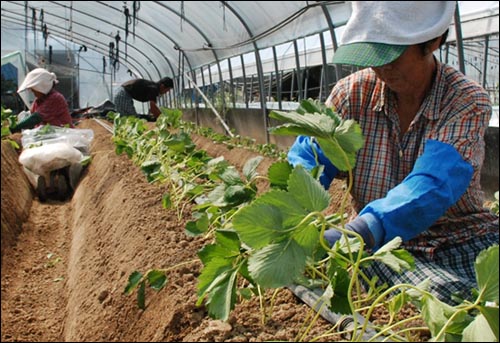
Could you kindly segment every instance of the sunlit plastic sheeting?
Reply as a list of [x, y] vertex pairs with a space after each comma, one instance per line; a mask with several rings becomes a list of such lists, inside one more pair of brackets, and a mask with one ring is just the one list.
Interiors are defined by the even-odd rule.
[[[100, 94], [108, 98], [120, 83], [128, 79], [141, 77], [156, 81], [165, 76], [171, 76], [178, 80], [183, 73], [195, 71], [195, 75], [191, 75], [198, 85], [208, 84], [231, 79], [228, 57], [231, 62], [232, 79], [241, 78], [245, 73], [246, 78], [257, 78], [262, 74], [277, 73], [272, 46], [275, 48], [278, 69], [284, 72], [324, 64], [319, 37], [321, 33], [324, 41], [326, 63], [331, 63], [335, 43], [332, 38], [338, 41], [351, 12], [349, 2], [339, 1], [231, 1], [227, 2], [219, 1], [2, 1], [2, 52], [6, 41], [14, 35], [18, 40], [15, 50], [24, 49], [27, 57], [45, 51], [43, 33], [47, 35], [50, 45], [56, 39], [62, 42], [60, 46], [76, 54], [80, 45], [85, 45], [88, 49], [99, 53], [106, 62], [106, 72], [99, 76], [99, 86], [108, 85], [106, 91], [96, 92], [96, 98], [83, 97], [82, 105], [95, 104]], [[459, 1], [461, 18], [464, 23], [462, 34], [464, 38], [493, 31], [498, 31], [498, 1]], [[80, 86], [87, 84], [92, 85], [92, 79], [80, 74]], [[92, 62], [96, 71], [94, 77], [103, 69], [101, 60]], [[176, 89], [190, 87], [188, 81], [181, 79], [176, 85]], [[481, 24], [469, 24], [469, 18], [481, 18]], [[14, 23], [17, 27], [4, 34], [4, 29]], [[450, 40], [455, 36], [455, 30], [450, 29]], [[87, 52], [80, 57], [90, 58], [91, 53]], [[257, 50], [262, 64], [254, 57]], [[490, 46], [495, 49], [495, 41], [490, 41]]]
[[[130, 65], [140, 73], [142, 77], [153, 79], [177, 75], [180, 69], [188, 70], [260, 49], [271, 47], [329, 30], [327, 12], [334, 28], [345, 24], [350, 14], [349, 2], [337, 1], [308, 2], [304, 1], [239, 1], [227, 2], [205, 1], [30, 1], [2, 1], [2, 16], [23, 25], [27, 22], [41, 32], [44, 23], [50, 35], [56, 35], [79, 44], [84, 44], [105, 54], [116, 53], [121, 64]], [[481, 31], [498, 29], [498, 3], [496, 2], [497, 17], [490, 20], [492, 26], [473, 25], [463, 29], [464, 38]], [[465, 8], [469, 2], [459, 2]], [[475, 7], [469, 6], [466, 10], [473, 11]], [[485, 10], [495, 9], [493, 4]], [[464, 9], [462, 16], [468, 15]]]
[[[241, 17], [244, 23], [249, 26], [249, 31], [258, 39], [257, 46], [259, 49], [269, 47], [324, 31], [328, 29], [328, 24], [323, 10], [327, 10], [330, 14], [333, 26], [337, 27], [345, 24], [351, 12], [350, 7], [347, 3], [337, 1], [315, 2], [293, 1], [284, 2], [280, 1], [237, 1], [233, 2], [228, 2]], [[254, 48], [250, 46], [245, 49], [231, 53], [225, 54], [226, 57], [248, 51]]]
[[[311, 36], [302, 38], [297, 40], [297, 44], [299, 53], [299, 65], [303, 68], [320, 65], [322, 64], [322, 52], [320, 42], [319, 33]], [[276, 55], [279, 70], [288, 71], [296, 68], [296, 60], [293, 42], [276, 45]], [[263, 74], [275, 72], [274, 58], [272, 48], [268, 48], [259, 50], [262, 66]], [[257, 75], [257, 67], [256, 65], [255, 52], [245, 54], [244, 59], [245, 73], [248, 75]], [[329, 32], [322, 33], [325, 42], [327, 63], [330, 63], [333, 58], [333, 46]], [[231, 58], [232, 76], [235, 78], [243, 76], [241, 59], [239, 57]], [[227, 58], [220, 63], [222, 74], [222, 80], [228, 80], [230, 76]], [[213, 65], [209, 71], [215, 75], [217, 72], [217, 66]], [[202, 80], [202, 75], [197, 74], [197, 82], [201, 84]], [[335, 30], [337, 36], [343, 31], [343, 27]], [[207, 68], [204, 73], [203, 77], [206, 79], [209, 73]]]
[[[474, 2], [475, 6], [469, 5], [467, 0], [460, 8], [460, 16], [462, 36], [462, 40], [470, 39], [478, 37], [482, 37], [493, 34], [498, 34], [499, 30], [499, 5], [498, 1], [490, 1]], [[454, 30], [450, 30], [447, 41], [452, 42], [456, 40], [456, 34]]]
[[499, 127], [499, 107], [500, 106], [496, 105], [492, 107], [492, 115], [489, 124], [490, 127]]
[[[22, 53], [19, 51], [15, 51], [6, 55], [2, 55], [1, 59], [2, 71], [5, 65], [12, 65], [15, 69], [16, 73], [14, 82], [18, 87], [24, 79], [28, 70], [27, 69]], [[33, 93], [29, 92], [20, 92], [19, 95], [26, 106], [29, 108], [31, 103], [34, 99]], [[17, 89], [13, 90], [17, 92]]]
[[[116, 52], [120, 62], [128, 64], [127, 58], [130, 57], [136, 67], [148, 66], [140, 72], [146, 77], [148, 69], [154, 70], [154, 78], [157, 74], [166, 73], [165, 63], [158, 63], [161, 56], [160, 49], [153, 45], [148, 43], [148, 39], [157, 35], [157, 30], [145, 25], [141, 34], [144, 39], [136, 39], [134, 44], [130, 44], [131, 37], [125, 38], [123, 9], [115, 10], [98, 2], [48, 1], [39, 1], [27, 2], [29, 11], [25, 12], [24, 1], [2, 1], [2, 23], [6, 19], [12, 22], [16, 22], [23, 27], [27, 21], [30, 32], [33, 27], [40, 33], [42, 23], [47, 26], [48, 36], [58, 36], [68, 41], [84, 44], [89, 48], [97, 50], [106, 56], [112, 52]], [[158, 66], [165, 66], [165, 71], [154, 69]], [[114, 50], [110, 50], [110, 43], [114, 43]], [[127, 50], [124, 46], [127, 39]], [[122, 2], [114, 2], [121, 6]], [[41, 15], [43, 9], [43, 22]], [[36, 12], [33, 18], [33, 10]], [[120, 39], [116, 40], [119, 34]]]
[[[2, 1], [2, 15], [13, 21], [17, 21], [20, 25], [36, 23], [35, 27], [42, 24], [41, 14], [43, 9], [43, 24], [47, 25], [48, 32], [62, 37], [70, 41], [85, 43], [89, 48], [95, 47], [104, 53], [113, 44], [121, 63], [134, 64], [137, 69], [146, 68], [153, 79], [178, 74], [178, 68], [193, 69], [230, 57], [288, 41], [294, 38], [306, 36], [329, 29], [324, 10], [329, 11], [334, 26], [345, 24], [350, 12], [349, 6], [344, 2], [331, 1], [319, 2], [289, 1], [246, 1], [226, 2], [204, 1], [136, 1], [123, 2], [113, 1], [36, 1], [26, 2], [29, 10], [25, 9], [25, 1]], [[180, 59], [182, 51], [186, 60]]]
[[[258, 1], [212, 2], [201, 2], [197, 1], [183, 2], [168, 1], [159, 3], [164, 11], [160, 13], [152, 13], [148, 19], [153, 22], [164, 22], [164, 30], [172, 39], [176, 46], [165, 46], [166, 50], [174, 48], [184, 53], [189, 64], [185, 68], [196, 68], [203, 65], [259, 49], [268, 47], [317, 32], [326, 31], [328, 27], [322, 7], [318, 5], [306, 7], [306, 2], [298, 1], [283, 2], [279, 1]], [[350, 8], [345, 2], [325, 2], [325, 8], [332, 12], [332, 20], [334, 25], [343, 25], [350, 14]]]

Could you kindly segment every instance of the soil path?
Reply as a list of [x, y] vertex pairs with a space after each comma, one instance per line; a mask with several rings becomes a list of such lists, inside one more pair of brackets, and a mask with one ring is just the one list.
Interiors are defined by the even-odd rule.
[[[17, 161], [17, 153], [2, 141], [2, 208], [1, 341], [207, 341], [248, 342], [271, 340], [296, 341], [308, 323], [312, 311], [289, 291], [284, 289], [277, 294], [271, 314], [264, 325], [257, 297], [238, 304], [227, 322], [209, 319], [204, 306], [196, 307], [196, 284], [201, 265], [195, 253], [207, 242], [201, 237], [189, 237], [184, 233], [189, 207], [184, 218], [178, 218], [175, 211], [162, 209], [161, 198], [164, 190], [161, 185], [147, 183], [143, 173], [125, 156], [116, 156], [109, 132], [92, 120], [85, 120], [78, 127], [94, 129], [94, 139], [91, 146], [92, 162], [84, 172], [72, 199], [65, 202], [52, 201], [40, 203], [31, 190]], [[169, 282], [161, 292], [146, 290], [146, 310], [137, 309], [135, 295], [127, 296], [123, 292], [129, 276], [135, 270], [144, 272], [150, 268], [173, 268], [169, 273]], [[217, 146], [207, 139], [198, 136], [194, 143], [214, 157], [221, 155], [239, 168], [256, 153]], [[327, 331], [332, 325], [320, 317], [303, 338], [309, 340]], [[272, 161], [267, 159], [259, 166], [259, 172], [264, 175]], [[339, 339], [333, 335], [319, 340], [326, 341]], [[270, 293], [265, 302], [270, 301]]]
[[[65, 267], [70, 239], [70, 231], [67, 224], [67, 219], [71, 212], [71, 203], [41, 203], [34, 200], [28, 221], [24, 223], [16, 244], [8, 254], [9, 256], [3, 260], [2, 273], [2, 340], [31, 341], [62, 341], [62, 325], [65, 315], [63, 310], [66, 306], [66, 294], [64, 283], [66, 276], [66, 271]], [[15, 334], [11, 332], [11, 328], [15, 330]]]

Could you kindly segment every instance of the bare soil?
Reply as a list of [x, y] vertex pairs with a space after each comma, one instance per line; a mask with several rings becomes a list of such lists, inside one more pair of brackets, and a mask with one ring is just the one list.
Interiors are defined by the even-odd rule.
[[[270, 316], [265, 323], [257, 297], [238, 304], [227, 322], [210, 319], [204, 306], [196, 307], [197, 278], [202, 266], [195, 253], [207, 242], [201, 237], [189, 237], [184, 232], [190, 211], [180, 221], [173, 211], [162, 208], [161, 199], [164, 190], [162, 185], [148, 183], [139, 169], [124, 155], [116, 155], [110, 133], [90, 118], [81, 122], [79, 127], [95, 130], [91, 148], [92, 162], [84, 171], [73, 197], [65, 202], [50, 200], [40, 203], [17, 161], [18, 152], [2, 140], [1, 206], [2, 210], [1, 341], [69, 342], [74, 341], [173, 341], [196, 342], [211, 341], [230, 342], [340, 340], [337, 335], [318, 338], [333, 326], [320, 316], [306, 334], [302, 336], [311, 321], [311, 309], [287, 289], [279, 290]], [[184, 265], [169, 271], [167, 285], [159, 293], [147, 288], [145, 311], [138, 308], [135, 295], [124, 295], [124, 289], [132, 271], [146, 272], [150, 268], [169, 268], [180, 264]], [[222, 155], [238, 168], [257, 153], [239, 149], [230, 150], [203, 137], [194, 137], [195, 143], [214, 157]], [[331, 187], [333, 200], [332, 209], [338, 207], [344, 193], [341, 182]], [[264, 176], [273, 160], [266, 158], [259, 167], [258, 172]], [[261, 184], [258, 189], [265, 190], [266, 184]], [[265, 299], [269, 303], [271, 294]]]

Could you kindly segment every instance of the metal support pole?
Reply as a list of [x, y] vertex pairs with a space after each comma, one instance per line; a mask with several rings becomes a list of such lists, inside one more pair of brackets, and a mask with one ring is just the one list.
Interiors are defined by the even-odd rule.
[[212, 104], [202, 91], [199, 88], [193, 80], [186, 74], [185, 73], [185, 77], [193, 84], [196, 89], [204, 99], [212, 110], [223, 126], [230, 137], [234, 137], [233, 133], [230, 130], [230, 129], [219, 114]]
[[455, 25], [456, 41], [457, 53], [458, 57], [459, 69], [464, 75], [466, 74], [465, 67], [464, 57], [463, 46], [463, 41], [462, 34], [460, 17], [459, 8], [458, 2], [457, 1], [456, 6], [454, 18]]
[[483, 57], [483, 69], [482, 85], [486, 90], [487, 82], [487, 72], [488, 60], [489, 40], [489, 36], [488, 34], [485, 38], [485, 43]]

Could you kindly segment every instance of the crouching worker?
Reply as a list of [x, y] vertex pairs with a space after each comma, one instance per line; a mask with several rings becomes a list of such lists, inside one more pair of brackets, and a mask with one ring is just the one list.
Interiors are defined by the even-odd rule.
[[[377, 276], [380, 282], [391, 286], [403, 283], [417, 285], [430, 278], [430, 292], [442, 301], [455, 305], [456, 294], [463, 299], [471, 299], [471, 288], [477, 288], [474, 265], [476, 258], [481, 251], [499, 243], [498, 217], [485, 208], [480, 179], [485, 150], [484, 134], [492, 112], [491, 102], [487, 92], [475, 82], [468, 79], [460, 72], [436, 59], [433, 53], [446, 41], [446, 36], [454, 15], [456, 1], [433, 1], [421, 2], [399, 1], [354, 1], [352, 14], [347, 24], [338, 49], [333, 56], [333, 63], [353, 65], [364, 68], [338, 81], [332, 90], [326, 104], [334, 108], [343, 119], [353, 119], [359, 123], [366, 143], [359, 151], [353, 173], [353, 186], [351, 192], [358, 215], [345, 227], [360, 234], [369, 248], [375, 250], [398, 236], [402, 238], [404, 248], [414, 256], [416, 269], [398, 274], [384, 264], [376, 262], [364, 271], [370, 278]], [[326, 189], [336, 173], [336, 167], [328, 161], [313, 138], [299, 135], [289, 151], [288, 158], [292, 165], [300, 164], [309, 169], [315, 166], [316, 161], [312, 146], [318, 154], [318, 161], [326, 167], [320, 180]], [[337, 230], [331, 229], [325, 232], [325, 237], [332, 246], [341, 236]]]
[[63, 95], [54, 88], [58, 81], [56, 75], [43, 68], [36, 68], [27, 74], [25, 79], [17, 91], [18, 93], [28, 89], [34, 94], [35, 98], [30, 110], [29, 114], [19, 120], [16, 126], [12, 128], [13, 132], [36, 127], [48, 124], [55, 126], [59, 126], [74, 127], [67, 103]]
[[[149, 121], [155, 121], [161, 113], [161, 112], [157, 105], [157, 98], [160, 96], [165, 94], [174, 87], [172, 78], [165, 77], [157, 82], [143, 79], [135, 79], [127, 81], [120, 86], [114, 98], [114, 103], [117, 111], [123, 116], [134, 116], [145, 119]], [[134, 105], [134, 100], [142, 102], [149, 102], [150, 109], [148, 115], [138, 114]]]
[[[35, 99], [28, 114], [24, 118], [20, 118], [17, 124], [12, 128], [12, 132], [23, 131], [23, 141], [27, 142], [32, 138], [37, 137], [33, 145], [42, 145], [32, 148], [27, 144], [23, 144], [24, 149], [20, 157], [20, 161], [28, 178], [37, 191], [39, 198], [42, 202], [55, 193], [57, 200], [65, 200], [73, 191], [82, 168], [80, 162], [76, 156], [77, 151], [72, 153], [71, 159], [67, 159], [68, 153], [74, 147], [54, 149], [47, 144], [48, 140], [43, 137], [53, 139], [57, 138], [53, 134], [54, 128], [60, 127], [74, 128], [67, 103], [63, 95], [54, 88], [58, 81], [56, 75], [43, 68], [36, 68], [27, 74], [25, 79], [18, 89], [18, 93], [28, 89], [35, 95]], [[48, 156], [58, 160], [58, 164], [40, 165], [40, 159], [47, 161]], [[53, 128], [42, 131], [45, 124]], [[38, 167], [32, 167], [35, 160]], [[31, 165], [29, 169], [26, 164]]]

